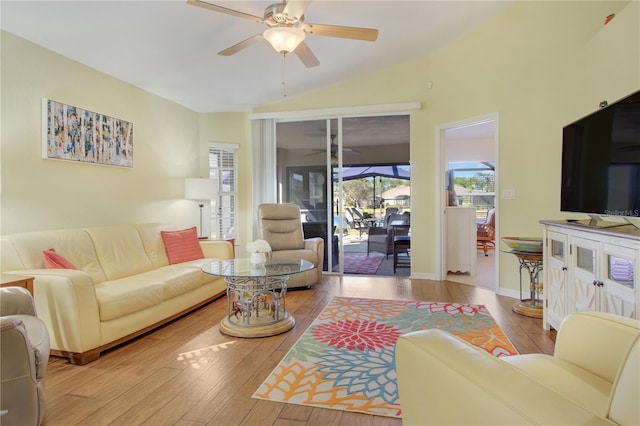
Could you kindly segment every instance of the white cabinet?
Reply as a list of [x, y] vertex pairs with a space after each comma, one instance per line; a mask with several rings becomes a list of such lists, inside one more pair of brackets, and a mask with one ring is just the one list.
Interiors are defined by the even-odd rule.
[[630, 225], [626, 225], [607, 229], [593, 229], [579, 225], [572, 225], [561, 222], [543, 222], [544, 226], [544, 272], [545, 296], [543, 323], [545, 329], [552, 327], [557, 330], [565, 316], [573, 312], [588, 311], [608, 312], [627, 317], [639, 318], [640, 291], [638, 284], [640, 257], [640, 231]]
[[545, 299], [543, 303], [543, 322], [548, 330], [548, 324], [553, 325], [556, 329], [562, 320], [567, 314], [567, 291], [568, 238], [566, 234], [548, 231], [544, 241], [543, 268], [543, 290]]
[[477, 243], [476, 239], [477, 233], [476, 208], [472, 207], [447, 207], [445, 210], [446, 228], [446, 259], [447, 271], [456, 272], [468, 273], [472, 276], [476, 276], [477, 248]]

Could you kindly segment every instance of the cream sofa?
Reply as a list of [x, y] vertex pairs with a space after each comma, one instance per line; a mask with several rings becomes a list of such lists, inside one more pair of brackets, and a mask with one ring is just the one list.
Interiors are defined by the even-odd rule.
[[[233, 246], [227, 241], [200, 241], [205, 258], [171, 265], [168, 261], [161, 235], [162, 230], [173, 230], [173, 226], [162, 224], [139, 224], [107, 227], [56, 230], [9, 235], [0, 237], [0, 265], [3, 273], [34, 276], [34, 297], [38, 315], [48, 327], [51, 344], [51, 354], [69, 358], [71, 363], [81, 365], [97, 359], [102, 351], [135, 337], [190, 311], [224, 294], [227, 288], [223, 279], [202, 273], [201, 266], [212, 259], [233, 259]], [[44, 269], [43, 251], [52, 248], [69, 261], [78, 269]]]
[[497, 358], [443, 331], [432, 330], [409, 333], [398, 340], [396, 347], [396, 366], [403, 421], [404, 425], [518, 425], [527, 424], [550, 425], [640, 425], [640, 321], [601, 313], [576, 313], [565, 318], [558, 332], [554, 355], [531, 354]]

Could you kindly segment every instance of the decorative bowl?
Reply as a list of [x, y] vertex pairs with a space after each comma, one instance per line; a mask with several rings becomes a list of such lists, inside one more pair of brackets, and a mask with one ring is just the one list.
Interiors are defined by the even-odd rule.
[[510, 248], [515, 251], [519, 252], [536, 253], [542, 253], [543, 249], [543, 241], [541, 237], [503, 237], [502, 239], [505, 244]]

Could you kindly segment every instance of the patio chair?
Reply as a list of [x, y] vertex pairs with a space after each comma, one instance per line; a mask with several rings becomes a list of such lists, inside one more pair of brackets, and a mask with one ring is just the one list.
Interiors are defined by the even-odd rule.
[[495, 208], [493, 208], [488, 211], [487, 216], [485, 222], [477, 224], [477, 244], [478, 248], [482, 248], [484, 255], [488, 257], [488, 250], [493, 249], [495, 250]]
[[[386, 227], [373, 227], [369, 228], [369, 235], [367, 245], [367, 256], [371, 252], [376, 251], [384, 254], [387, 259], [390, 254], [393, 254], [393, 242], [395, 236], [408, 235], [409, 231], [409, 223], [405, 222], [402, 215], [395, 214], [391, 214], [387, 219]], [[393, 223], [397, 225], [392, 225]]]
[[347, 209], [350, 213], [353, 221], [349, 223], [352, 229], [357, 229], [359, 232], [359, 237], [361, 237], [363, 231], [368, 231], [369, 224], [364, 215], [361, 211], [356, 208], [349, 208]]

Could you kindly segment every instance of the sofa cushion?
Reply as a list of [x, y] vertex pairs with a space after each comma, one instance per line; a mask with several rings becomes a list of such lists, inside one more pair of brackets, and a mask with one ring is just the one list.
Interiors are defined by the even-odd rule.
[[175, 264], [205, 258], [199, 243], [196, 227], [186, 229], [177, 231], [162, 231], [161, 233], [168, 259], [170, 264]]
[[137, 277], [129, 277], [122, 279], [103, 282], [95, 286], [96, 298], [98, 302], [100, 319], [102, 321], [107, 321], [119, 318], [138, 311], [160, 304], [164, 299], [164, 287], [163, 282], [145, 279], [141, 279]]
[[[78, 269], [88, 274], [94, 283], [105, 281], [107, 278], [98, 259], [98, 255], [94, 247], [93, 242], [86, 230], [82, 229], [63, 229], [57, 230], [30, 232], [11, 235], [2, 238], [10, 239], [25, 269], [41, 269], [45, 268], [42, 252], [54, 247], [57, 253], [63, 256], [68, 260]], [[11, 270], [3, 263], [2, 270]], [[3, 253], [3, 262], [5, 255]]]
[[143, 243], [137, 230], [133, 225], [122, 225], [109, 227], [89, 228], [86, 229], [92, 240], [101, 266], [109, 280], [115, 280], [151, 270], [153, 266], [144, 249]]
[[142, 240], [145, 251], [152, 263], [154, 268], [159, 268], [169, 264], [161, 234], [162, 231], [171, 231], [175, 230], [175, 226], [169, 224], [153, 223], [147, 223], [143, 224], [136, 224], [135, 226]]
[[210, 280], [205, 275], [199, 268], [191, 266], [188, 264], [179, 264], [162, 267], [156, 270], [146, 272], [136, 276], [137, 279], [141, 279], [158, 282], [162, 282], [163, 290], [163, 299], [167, 300], [188, 292], [203, 285]]
[[52, 248], [43, 252], [43, 257], [44, 263], [46, 268], [51, 269], [77, 269], [71, 262], [59, 254], [54, 251], [56, 250]]
[[2, 271], [14, 271], [27, 269], [26, 268], [21, 259], [19, 254], [10, 238], [2, 236], [4, 237], [0, 237], [0, 267]]

